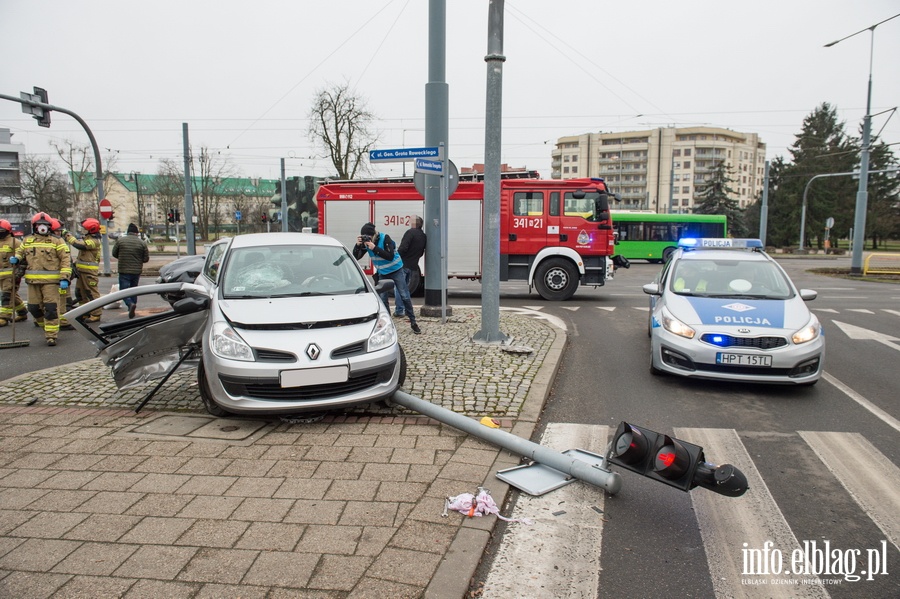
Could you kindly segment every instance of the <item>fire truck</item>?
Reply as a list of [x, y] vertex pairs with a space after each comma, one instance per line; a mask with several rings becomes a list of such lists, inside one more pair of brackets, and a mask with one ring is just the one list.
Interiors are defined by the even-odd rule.
[[[579, 285], [601, 286], [614, 277], [614, 236], [609, 204], [610, 195], [605, 182], [597, 177], [564, 180], [502, 179], [500, 197], [500, 281], [523, 280], [544, 299], [559, 301], [571, 298]], [[411, 180], [401, 181], [326, 182], [319, 187], [317, 194], [319, 232], [335, 237], [349, 248], [355, 245], [362, 223], [373, 222], [379, 232], [387, 233], [398, 245], [404, 233], [414, 222], [415, 216], [424, 216], [424, 199]], [[461, 179], [448, 201], [447, 271], [450, 278], [477, 279], [481, 278], [484, 188], [483, 181]], [[364, 263], [368, 273], [372, 264]], [[426, 234], [430, 223], [425, 222]]]

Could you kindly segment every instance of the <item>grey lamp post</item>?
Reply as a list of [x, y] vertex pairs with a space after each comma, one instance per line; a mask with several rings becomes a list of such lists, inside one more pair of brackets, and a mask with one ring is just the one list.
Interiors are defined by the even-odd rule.
[[862, 259], [865, 236], [866, 213], [867, 205], [870, 144], [871, 120], [872, 71], [874, 48], [874, 32], [876, 27], [899, 16], [900, 13], [880, 22], [830, 43], [826, 44], [825, 48], [830, 47], [866, 31], [871, 31], [870, 48], [870, 57], [866, 111], [863, 123], [863, 133], [860, 164], [859, 184], [856, 201], [853, 238], [853, 242], [850, 271], [851, 275], [862, 275]]

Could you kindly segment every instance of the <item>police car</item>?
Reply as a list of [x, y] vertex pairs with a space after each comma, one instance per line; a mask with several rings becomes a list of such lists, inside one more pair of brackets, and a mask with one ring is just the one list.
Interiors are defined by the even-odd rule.
[[643, 292], [651, 296], [648, 329], [651, 350], [650, 369], [653, 374], [671, 374], [697, 378], [805, 385], [814, 385], [824, 369], [825, 343], [823, 327], [805, 304], [818, 296], [816, 291], [796, 288], [781, 266], [764, 252], [759, 239], [729, 239], [692, 238], [679, 240], [678, 248], [659, 273], [655, 282], [643, 286]]

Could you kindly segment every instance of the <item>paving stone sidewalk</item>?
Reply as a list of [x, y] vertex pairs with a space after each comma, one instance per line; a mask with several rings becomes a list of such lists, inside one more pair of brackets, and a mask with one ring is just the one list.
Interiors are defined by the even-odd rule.
[[[133, 409], [150, 387], [118, 392], [98, 359], [4, 381], [0, 393], [0, 597], [264, 597], [268, 598], [463, 597], [497, 518], [441, 517], [445, 497], [487, 486], [500, 506], [509, 490], [493, 473], [518, 463], [520, 458], [433, 420], [386, 406], [335, 414], [310, 424], [257, 418], [216, 419], [202, 412], [192, 374], [176, 375], [139, 415]], [[469, 342], [481, 323], [478, 309], [456, 308], [448, 324], [420, 319], [426, 334], [414, 337], [400, 328], [410, 365], [405, 391], [474, 417], [498, 416], [505, 430], [530, 438], [565, 345], [565, 333], [531, 317], [502, 312], [500, 329], [514, 336], [513, 345], [533, 350], [524, 354]]]

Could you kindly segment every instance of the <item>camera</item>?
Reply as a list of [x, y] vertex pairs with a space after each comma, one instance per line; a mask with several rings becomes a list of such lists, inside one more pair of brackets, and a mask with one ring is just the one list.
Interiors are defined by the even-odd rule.
[[360, 235], [360, 239], [362, 244], [367, 243], [372, 241], [372, 236], [368, 235]]

